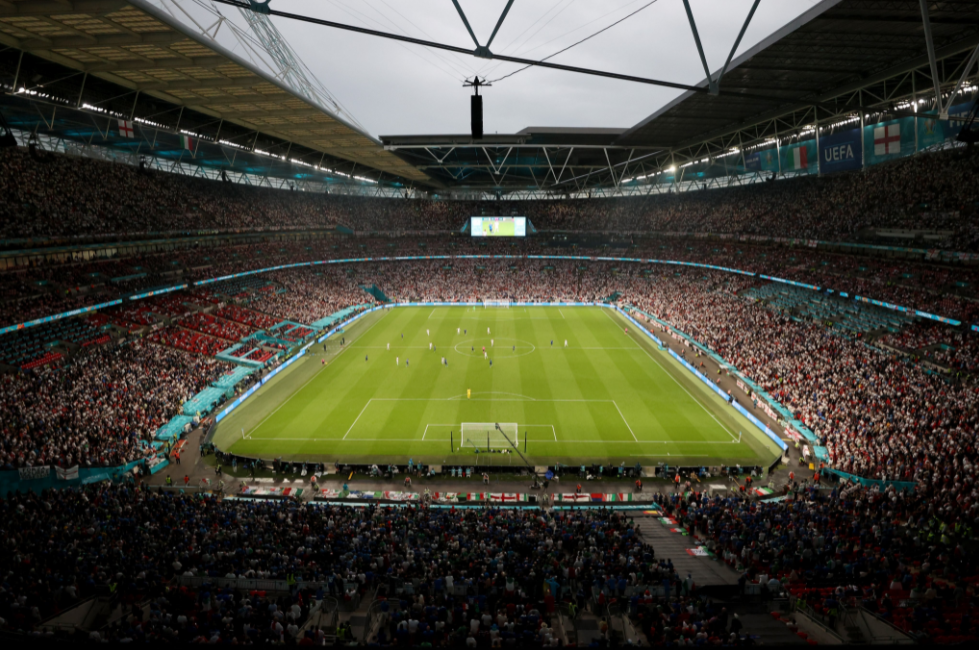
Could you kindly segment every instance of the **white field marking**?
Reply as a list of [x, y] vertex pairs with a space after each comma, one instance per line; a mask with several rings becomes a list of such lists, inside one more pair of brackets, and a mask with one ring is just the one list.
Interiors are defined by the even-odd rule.
[[[540, 317], [530, 316], [510, 315], [507, 320], [539, 320], [543, 321], [552, 320], [546, 316]], [[470, 320], [490, 322], [495, 322], [491, 319], [478, 316], [473, 316], [460, 316], [458, 320]]]
[[350, 432], [359, 420], [363, 413], [373, 400], [373, 399], [369, 399], [358, 415], [354, 422], [352, 423], [343, 437], [342, 440], [345, 440]]
[[256, 438], [253, 440], [273, 441], [323, 442], [337, 443], [340, 442], [363, 442], [386, 441], [409, 442], [414, 442], [418, 443], [423, 442], [427, 444], [438, 443], [444, 443], [444, 440], [422, 440], [418, 438], [358, 438], [338, 441], [334, 439], [324, 438], [286, 438], [273, 437], [269, 438]]
[[530, 401], [544, 403], [560, 402], [603, 403], [613, 403], [613, 400], [599, 399], [544, 399], [526, 398], [516, 399], [494, 398], [471, 398], [467, 399], [464, 397], [436, 398], [369, 398], [374, 401], [457, 401], [461, 400], [465, 401], [518, 402], [525, 402]]
[[[296, 394], [305, 388], [307, 384], [321, 372], [325, 367], [324, 365], [318, 372], [314, 373], [299, 387], [291, 394], [275, 409], [270, 413], [251, 430], [253, 432], [259, 429], [268, 419], [289, 402]], [[387, 315], [391, 311], [389, 310], [376, 321], [366, 330], [357, 337], [365, 336], [364, 335]], [[333, 358], [334, 361], [345, 351], [351, 346], [344, 346]]]
[[[553, 424], [518, 424], [518, 428], [522, 426], [522, 427], [527, 428], [534, 428], [549, 427], [552, 429], [552, 433], [554, 437], [554, 441], [553, 442], [557, 442], [556, 430]], [[540, 442], [552, 442], [544, 440]]]
[[558, 308], [558, 310], [562, 317], [562, 319], [566, 319], [561, 308]]
[[[645, 353], [678, 385], [699, 405], [706, 411], [711, 418], [715, 420], [731, 437], [736, 444], [739, 441], [727, 426], [720, 422], [709, 409], [705, 406], [681, 383], [672, 377], [672, 376], [666, 369], [644, 346], [640, 346]], [[612, 318], [605, 309], [603, 310], [610, 319]]]
[[[673, 440], [667, 441], [635, 441], [631, 442], [627, 440], [618, 441], [614, 440], [535, 440], [536, 444], [554, 443], [583, 444], [630, 445], [663, 444], [690, 445], [713, 444], [721, 444], [715, 441], [677, 441]], [[444, 442], [444, 439], [435, 439], [431, 440], [415, 438], [357, 438], [338, 441], [330, 438], [317, 438], [313, 437], [299, 438], [261, 437], [249, 439], [265, 441], [269, 440], [282, 441], [317, 442], [329, 442], [333, 443], [342, 442], [383, 441], [425, 442], [427, 443]], [[520, 425], [527, 427], [546, 427], [554, 425]], [[458, 426], [456, 425], [430, 425], [434, 426]]]
[[350, 439], [349, 442], [379, 442], [381, 441], [386, 442], [390, 441], [401, 442], [413, 442], [418, 443], [423, 442], [427, 444], [431, 444], [436, 443], [443, 444], [445, 440], [422, 440], [418, 438], [357, 438], [353, 439]]
[[549, 402], [610, 402], [613, 400], [597, 399], [553, 399], [535, 398], [520, 394], [496, 391], [489, 392], [479, 392], [474, 395], [508, 395], [518, 399], [506, 399], [500, 398], [494, 399], [468, 398], [464, 395], [455, 396], [446, 398], [374, 398], [377, 399], [390, 399], [395, 400], [399, 399], [414, 400], [428, 399], [434, 401], [439, 401], [443, 400], [448, 401], [468, 399], [468, 401], [526, 401]]
[[423, 433], [422, 440], [425, 440], [427, 433], [429, 427], [455, 427], [458, 425], [452, 424], [426, 424], [426, 427]]
[[[678, 457], [685, 458], [713, 458], [713, 456], [707, 455], [702, 455], [678, 454]], [[628, 457], [647, 458], [663, 458], [659, 455], [637, 454], [632, 454]]]
[[593, 347], [579, 346], [570, 346], [567, 348], [561, 348], [566, 351], [579, 350], [633, 350], [641, 348], [637, 345], [636, 346], [616, 347], [605, 347], [597, 346]]
[[[694, 445], [707, 444], [714, 445], [723, 443], [716, 441], [688, 441], [666, 440], [651, 440], [635, 441], [631, 442], [627, 440], [618, 441], [616, 440], [559, 440], [555, 442], [578, 444], [607, 444], [614, 445], [618, 444], [629, 445], [661, 444]], [[541, 440], [535, 442], [542, 443], [549, 443], [554, 441]]]
[[[499, 391], [482, 391], [475, 394], [478, 395], [506, 395], [521, 398], [524, 400], [535, 401], [535, 398], [521, 394]], [[454, 400], [466, 397], [465, 395], [461, 395], [445, 398], [447, 400]]]
[[433, 308], [433, 309], [428, 318], [429, 319], [431, 319], [433, 315], [434, 315], [437, 308]]
[[621, 418], [626, 425], [630, 432], [636, 442], [638, 442], [638, 440], [630, 426], [616, 402], [612, 400], [613, 405], [614, 405], [619, 413]]
[[[392, 346], [391, 350], [419, 349], [429, 350], [428, 346]], [[357, 349], [387, 349], [387, 347], [378, 345], [374, 346], [369, 346], [366, 345], [362, 346], [345, 346], [348, 347], [353, 347]]]

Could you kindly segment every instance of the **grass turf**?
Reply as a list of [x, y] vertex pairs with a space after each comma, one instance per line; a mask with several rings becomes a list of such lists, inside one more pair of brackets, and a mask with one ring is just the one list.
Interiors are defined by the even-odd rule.
[[479, 453], [461, 444], [462, 423], [517, 423], [519, 450], [534, 464], [667, 464], [676, 465], [767, 464], [780, 452], [744, 418], [635, 328], [613, 310], [595, 307], [476, 307], [403, 307], [372, 313], [323, 345], [315, 345], [305, 357], [277, 376], [221, 423], [213, 439], [220, 448], [242, 456], [361, 463], [406, 463], [408, 459], [434, 464], [521, 465], [517, 454]]

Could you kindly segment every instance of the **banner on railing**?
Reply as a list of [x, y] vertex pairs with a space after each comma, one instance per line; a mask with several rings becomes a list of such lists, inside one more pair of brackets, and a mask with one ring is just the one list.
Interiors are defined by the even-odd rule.
[[58, 480], [74, 480], [79, 478], [79, 466], [77, 465], [67, 469], [59, 467], [55, 467], [55, 473]]
[[20, 480], [37, 480], [47, 478], [50, 474], [50, 465], [41, 466], [23, 467], [18, 469], [18, 472]]

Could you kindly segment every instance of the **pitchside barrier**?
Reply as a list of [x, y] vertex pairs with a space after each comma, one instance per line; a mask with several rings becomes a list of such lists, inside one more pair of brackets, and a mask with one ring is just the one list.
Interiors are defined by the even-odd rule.
[[875, 479], [871, 479], [857, 476], [838, 470], [831, 468], [824, 468], [820, 471], [829, 473], [841, 478], [865, 487], [877, 486], [881, 488], [893, 487], [899, 491], [913, 491], [916, 486], [916, 482], [900, 481], [891, 481]]
[[[305, 262], [276, 266], [207, 279], [194, 282], [192, 286], [200, 286], [232, 279], [282, 270], [309, 267], [327, 264], [344, 264], [385, 261], [417, 261], [463, 259], [526, 259], [588, 261], [607, 261], [623, 263], [659, 264], [701, 268], [755, 277], [817, 291], [836, 294], [844, 298], [851, 298], [848, 294], [823, 287], [731, 268], [699, 263], [667, 260], [597, 256], [521, 255], [433, 255], [429, 256], [403, 256], [341, 259]], [[0, 328], [0, 335], [73, 316], [92, 312], [127, 301], [134, 301], [186, 288], [187, 284], [172, 286], [70, 311]], [[852, 300], [869, 303], [885, 308], [956, 326], [962, 324], [958, 320], [855, 295]], [[974, 259], [972, 254], [956, 253], [955, 256], [968, 256], [969, 260]], [[917, 249], [894, 249], [913, 252]], [[814, 242], [818, 244], [829, 244], [826, 242]], [[967, 258], [954, 257], [959, 260]], [[930, 251], [919, 251], [926, 254]]]

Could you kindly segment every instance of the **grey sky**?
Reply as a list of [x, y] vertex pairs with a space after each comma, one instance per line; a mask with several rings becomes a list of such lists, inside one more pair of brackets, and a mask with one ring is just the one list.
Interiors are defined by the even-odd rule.
[[[494, 80], [520, 67], [274, 17], [274, 23], [311, 70], [371, 135], [469, 133], [469, 90], [461, 87], [463, 79], [477, 73]], [[484, 90], [485, 132], [513, 133], [527, 126], [578, 127], [631, 127], [677, 95], [681, 91], [533, 67]], [[705, 77], [681, 0], [657, 0], [654, 4], [602, 34], [554, 58], [554, 62], [690, 84], [697, 83]], [[516, 0], [491, 48], [496, 53], [541, 59], [641, 8], [648, 0]], [[450, 0], [272, 0], [272, 8], [467, 47], [474, 46]], [[721, 67], [750, 8], [752, 0], [690, 0], [710, 69]], [[738, 51], [739, 55], [816, 4], [818, 0], [762, 0]], [[481, 44], [486, 42], [507, 0], [459, 0]]]

